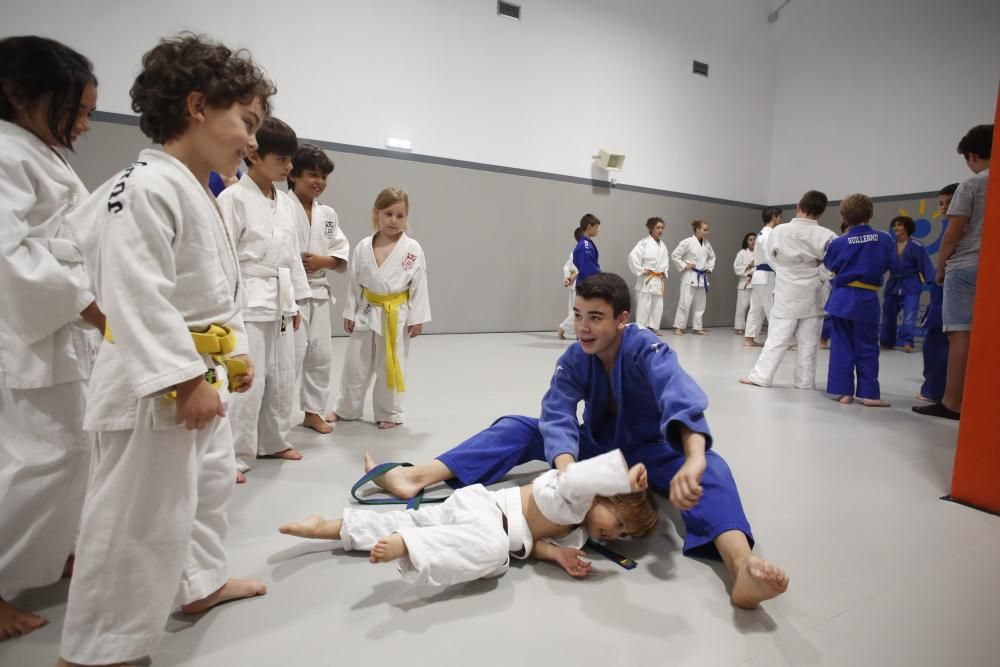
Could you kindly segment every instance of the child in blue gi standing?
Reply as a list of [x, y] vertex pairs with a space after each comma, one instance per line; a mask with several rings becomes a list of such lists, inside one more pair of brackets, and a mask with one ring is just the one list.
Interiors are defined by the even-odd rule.
[[581, 219], [579, 229], [582, 234], [573, 252], [573, 263], [578, 269], [577, 282], [581, 281], [592, 275], [601, 272], [599, 261], [599, 254], [593, 239], [598, 235], [601, 222], [594, 214], [587, 213]]
[[[925, 312], [922, 324], [925, 331], [922, 352], [924, 365], [923, 372], [924, 382], [917, 397], [920, 400], [934, 403], [942, 401], [946, 384], [948, 355], [949, 348], [947, 335], [943, 332], [942, 307], [943, 290], [935, 281], [931, 286], [931, 299]], [[959, 183], [952, 183], [941, 189], [938, 194], [939, 211], [945, 215]], [[948, 225], [946, 216], [942, 225]]]
[[825, 309], [831, 316], [832, 332], [827, 389], [827, 393], [835, 395], [842, 404], [850, 404], [856, 395], [867, 407], [888, 407], [889, 403], [881, 399], [878, 380], [879, 290], [892, 263], [895, 243], [887, 233], [875, 230], [868, 225], [873, 215], [873, 202], [864, 194], [852, 194], [840, 203], [841, 216], [849, 228], [845, 235], [832, 240], [823, 263], [835, 276], [832, 281], [833, 289]]
[[[892, 219], [890, 226], [896, 240], [896, 250], [893, 254], [889, 278], [886, 282], [883, 294], [883, 309], [880, 340], [882, 347], [889, 349], [900, 346], [909, 354], [913, 349], [919, 303], [924, 284], [934, 285], [935, 275], [934, 267], [926, 250], [920, 242], [911, 238], [915, 230], [915, 222], [910, 216], [901, 215]], [[897, 321], [900, 309], [903, 311], [903, 321], [897, 332]]]

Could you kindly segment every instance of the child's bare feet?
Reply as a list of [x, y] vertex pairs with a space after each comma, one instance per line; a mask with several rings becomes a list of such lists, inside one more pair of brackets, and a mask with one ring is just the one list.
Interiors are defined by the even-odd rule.
[[904, 345], [902, 350], [906, 353], [912, 353], [913, 349], [912, 345]]
[[279, 527], [279, 533], [314, 539], [324, 539], [337, 540], [341, 539], [342, 519], [328, 520], [317, 514], [311, 514], [302, 521], [285, 524]]
[[[405, 499], [412, 498], [423, 489], [423, 485], [412, 479], [413, 468], [399, 466], [372, 480], [374, 484], [398, 498]], [[364, 468], [366, 473], [371, 471], [376, 465], [370, 454], [366, 452], [364, 456]]]
[[260, 581], [248, 579], [235, 579], [231, 578], [219, 589], [205, 598], [182, 606], [182, 612], [186, 614], [198, 614], [206, 611], [219, 604], [233, 600], [253, 597], [266, 594], [266, 586]]
[[753, 386], [762, 386], [764, 385], [759, 385], [751, 380], [749, 377], [745, 377], [738, 380], [741, 384]]
[[396, 427], [400, 425], [399, 423], [387, 421], [378, 421], [377, 424], [378, 429], [383, 430], [391, 429]]
[[401, 535], [397, 533], [392, 534], [379, 539], [375, 546], [370, 553], [370, 563], [389, 562], [399, 558], [408, 554], [408, 550], [404, 541]]
[[848, 395], [843, 395], [839, 397], [838, 396], [837, 401], [842, 404], [847, 405], [853, 403], [853, 397]]
[[750, 556], [740, 568], [733, 583], [731, 601], [735, 606], [746, 609], [754, 609], [762, 602], [784, 593], [788, 586], [789, 578], [780, 568], [756, 556]]
[[333, 429], [318, 414], [306, 412], [304, 417], [303, 426], [312, 429], [317, 432], [323, 434], [331, 433]]
[[674, 328], [673, 332], [674, 334], [679, 336], [684, 334], [683, 330], [679, 328]]
[[701, 330], [695, 329], [694, 331], [693, 329], [693, 333], [697, 335], [705, 336], [709, 335], [709, 333], [703, 330]]
[[244, 484], [247, 480], [245, 474], [241, 471], [237, 470], [236, 475], [236, 484]]
[[887, 401], [880, 399], [867, 399], [862, 399], [863, 405], [867, 407], [891, 407], [891, 404]]
[[557, 330], [557, 334], [559, 338], [560, 339], [564, 339], [566, 338], [565, 333], [561, 327], [561, 325]]
[[922, 401], [930, 403], [932, 403], [936, 402], [935, 400], [927, 397], [921, 394], [916, 395], [916, 399]]
[[36, 614], [19, 610], [0, 598], [0, 641], [26, 635], [48, 623], [47, 619]]
[[735, 334], [741, 336], [743, 336], [745, 332], [744, 330], [738, 330], [735, 330]]
[[830, 345], [829, 340], [821, 340], [819, 345], [820, 349], [829, 349]]
[[327, 414], [324, 419], [328, 423], [336, 423], [339, 419], [339, 418], [336, 412], [331, 409]]
[[290, 447], [286, 449], [275, 453], [259, 457], [262, 458], [273, 458], [289, 460], [300, 460], [303, 458], [303, 454], [294, 448]]
[[751, 338], [746, 338], [744, 341], [744, 347], [763, 347], [763, 345], [755, 340]]

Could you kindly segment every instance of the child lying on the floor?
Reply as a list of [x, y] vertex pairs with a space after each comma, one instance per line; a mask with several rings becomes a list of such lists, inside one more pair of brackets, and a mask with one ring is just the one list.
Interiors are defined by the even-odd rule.
[[491, 491], [479, 484], [458, 489], [441, 505], [415, 510], [392, 511], [383, 513], [345, 508], [342, 519], [328, 520], [314, 514], [302, 521], [281, 526], [279, 532], [309, 538], [342, 540], [345, 549], [371, 550], [370, 562], [387, 562], [399, 559], [398, 571], [407, 581], [444, 586], [486, 577], [502, 576], [509, 568], [510, 556], [554, 561], [575, 578], [587, 575], [592, 566], [582, 558], [585, 539], [611, 540], [626, 536], [642, 537], [652, 533], [658, 520], [654, 501], [646, 491], [648, 483], [645, 465], [638, 464], [628, 469], [620, 449], [569, 465], [565, 471], [550, 470], [535, 478], [532, 485]]

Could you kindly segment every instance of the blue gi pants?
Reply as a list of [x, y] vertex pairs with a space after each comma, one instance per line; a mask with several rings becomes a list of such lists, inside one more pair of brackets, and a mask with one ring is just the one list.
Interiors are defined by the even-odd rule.
[[[886, 292], [883, 301], [880, 344], [886, 347], [907, 346], [913, 347], [919, 306], [920, 294], [896, 294]], [[903, 312], [903, 320], [897, 331], [897, 322], [900, 308]]]
[[832, 320], [830, 315], [826, 315], [824, 318], [821, 331], [821, 337], [820, 335], [822, 341], [829, 341], [832, 335]]
[[949, 347], [947, 335], [939, 327], [928, 327], [924, 340], [922, 350], [924, 363], [923, 376], [925, 380], [920, 391], [921, 395], [935, 401], [941, 401], [946, 386], [947, 366]]
[[[448, 483], [456, 488], [477, 483], [489, 485], [501, 480], [513, 467], [532, 461], [546, 460], [538, 419], [521, 416], [504, 416], [489, 427], [438, 457], [456, 476]], [[739, 530], [745, 534], [752, 547], [754, 542], [748, 521], [744, 513], [733, 476], [725, 461], [710, 449], [706, 454], [707, 467], [702, 479], [703, 495], [696, 507], [680, 512], [686, 528], [683, 551], [686, 555], [705, 546], [710, 555], [714, 552], [713, 540], [722, 533], [731, 530]], [[670, 482], [685, 460], [685, 456], [666, 443], [658, 442], [639, 446], [623, 452], [629, 466], [642, 462], [647, 466], [650, 488], [668, 493]], [[581, 432], [579, 459], [586, 459], [613, 449], [598, 444]]]
[[[880, 392], [878, 379], [879, 359], [878, 334], [880, 326], [876, 323], [863, 322], [832, 316], [832, 335], [827, 388], [827, 393], [838, 395], [856, 396], [863, 399], [880, 399]], [[857, 386], [855, 392], [855, 371], [857, 375]]]

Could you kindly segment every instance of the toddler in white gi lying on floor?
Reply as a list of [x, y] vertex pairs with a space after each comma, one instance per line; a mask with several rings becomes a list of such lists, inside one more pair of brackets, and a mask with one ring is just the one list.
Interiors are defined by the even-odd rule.
[[646, 536], [654, 530], [658, 518], [653, 500], [646, 490], [648, 483], [645, 465], [638, 464], [629, 469], [619, 449], [592, 458], [570, 464], [565, 471], [550, 470], [537, 477], [530, 486], [506, 488], [490, 492], [481, 483], [458, 489], [443, 504], [415, 510], [379, 512], [345, 508], [342, 519], [328, 520], [314, 514], [302, 521], [281, 526], [279, 532], [307, 538], [342, 540], [345, 549], [370, 550], [371, 563], [398, 560], [398, 568], [405, 581], [443, 586], [504, 574], [510, 566], [510, 556], [554, 561], [574, 577], [586, 576], [591, 567], [581, 548], [589, 537], [600, 540]]

